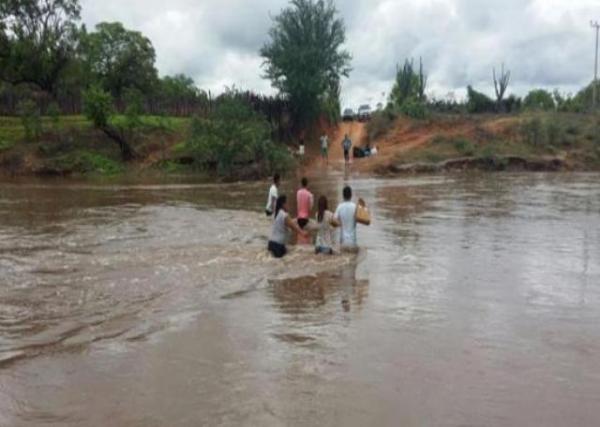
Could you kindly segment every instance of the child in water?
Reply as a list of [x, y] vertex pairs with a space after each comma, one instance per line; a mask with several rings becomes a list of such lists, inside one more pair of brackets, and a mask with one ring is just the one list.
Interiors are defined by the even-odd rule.
[[317, 219], [318, 229], [315, 245], [315, 254], [322, 254], [331, 255], [335, 252], [333, 250], [335, 238], [335, 228], [341, 224], [334, 218], [334, 214], [328, 208], [328, 201], [325, 196], [321, 196], [318, 201], [318, 210], [316, 218]]

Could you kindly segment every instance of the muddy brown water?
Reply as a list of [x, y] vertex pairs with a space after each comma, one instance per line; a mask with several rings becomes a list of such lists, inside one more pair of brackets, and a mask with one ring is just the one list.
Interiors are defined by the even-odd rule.
[[[317, 259], [308, 248], [295, 248], [285, 261], [272, 260], [264, 251], [270, 223], [260, 214], [265, 202], [267, 184], [121, 183], [9, 181], [0, 182], [0, 426], [94, 426], [301, 425], [504, 426], [508, 425], [597, 426], [600, 415], [600, 174], [492, 174], [407, 178], [387, 180], [345, 177], [373, 209], [374, 224], [359, 231], [361, 254]], [[332, 173], [313, 179], [313, 188], [337, 201], [345, 178]]]

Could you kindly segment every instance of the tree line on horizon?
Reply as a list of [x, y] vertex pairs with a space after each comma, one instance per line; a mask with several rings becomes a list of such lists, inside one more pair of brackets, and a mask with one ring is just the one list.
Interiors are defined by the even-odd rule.
[[492, 67], [491, 78], [495, 95], [495, 99], [476, 89], [471, 85], [467, 86], [467, 97], [461, 101], [453, 99], [437, 99], [426, 94], [426, 90], [428, 79], [424, 69], [423, 61], [420, 57], [418, 70], [413, 59], [406, 59], [402, 67], [398, 66], [395, 78], [385, 111], [392, 114], [403, 114], [413, 118], [425, 118], [430, 112], [445, 113], [482, 114], [487, 113], [501, 114], [506, 113], [518, 113], [524, 111], [548, 111], [582, 113], [593, 111], [593, 81], [574, 95], [561, 93], [557, 88], [552, 92], [542, 88], [532, 89], [523, 97], [519, 97], [513, 94], [506, 96], [511, 82], [511, 71], [505, 68], [504, 63], [498, 72]]
[[[40, 115], [56, 110], [64, 114], [78, 114], [84, 111], [85, 92], [91, 89], [105, 93], [116, 110], [123, 113], [129, 104], [140, 104], [144, 113], [182, 116], [207, 115], [220, 98], [198, 88], [192, 78], [183, 74], [160, 77], [156, 68], [156, 53], [151, 41], [140, 32], [127, 29], [120, 22], [101, 22], [91, 31], [81, 23], [81, 6], [78, 0], [5, 0], [0, 3], [0, 114], [13, 115], [25, 110], [37, 110]], [[235, 96], [253, 109], [267, 116], [269, 121], [288, 122], [296, 133], [311, 126], [315, 121], [324, 116], [333, 121], [339, 120], [341, 81], [351, 73], [351, 54], [343, 48], [346, 38], [345, 25], [331, 0], [293, 0], [274, 18], [268, 40], [260, 50], [265, 76], [280, 93], [274, 97], [234, 90], [226, 91], [224, 96]], [[557, 91], [551, 93], [543, 89], [535, 89], [523, 98], [507, 94], [511, 76], [504, 66], [497, 72], [492, 70], [496, 100], [470, 86], [467, 90], [467, 99], [463, 102], [435, 99], [426, 95], [427, 80], [422, 59], [416, 67], [411, 59], [398, 68], [386, 109], [414, 117], [422, 117], [429, 112], [507, 113], [530, 109], [582, 112], [589, 110], [592, 88], [588, 86], [574, 96], [563, 96]]]

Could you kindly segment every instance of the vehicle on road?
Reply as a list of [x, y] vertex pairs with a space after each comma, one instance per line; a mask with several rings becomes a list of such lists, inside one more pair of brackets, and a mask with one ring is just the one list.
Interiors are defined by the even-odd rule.
[[372, 111], [370, 105], [363, 105], [358, 109], [357, 119], [362, 122], [370, 120], [371, 118]]
[[348, 108], [343, 111], [342, 118], [343, 121], [354, 121], [355, 119], [355, 115], [354, 110], [350, 109], [352, 108]]

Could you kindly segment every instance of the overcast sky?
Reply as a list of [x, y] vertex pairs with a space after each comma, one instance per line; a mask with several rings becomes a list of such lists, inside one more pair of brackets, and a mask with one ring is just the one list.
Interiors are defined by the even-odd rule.
[[[489, 94], [493, 94], [492, 67], [505, 63], [513, 75], [511, 92], [522, 94], [533, 87], [559, 88], [566, 92], [574, 92], [593, 78], [594, 33], [590, 27], [590, 19], [600, 19], [600, 0], [339, 0], [334, 2], [345, 21], [347, 29], [347, 48], [353, 57], [351, 78], [344, 81], [343, 104], [352, 106], [366, 102], [377, 104], [391, 88], [397, 63], [408, 57], [422, 57], [429, 77], [428, 93], [442, 98], [452, 91], [461, 98], [468, 83]], [[193, 77], [201, 88], [220, 93], [225, 86], [235, 85], [240, 88], [272, 93], [270, 83], [262, 79], [261, 60], [257, 52], [266, 40], [272, 18], [289, 2], [282, 0], [82, 0], [84, 22], [90, 27], [101, 21], [121, 21], [129, 28], [141, 31], [152, 40], [157, 53], [157, 65], [161, 75], [183, 72]]]

